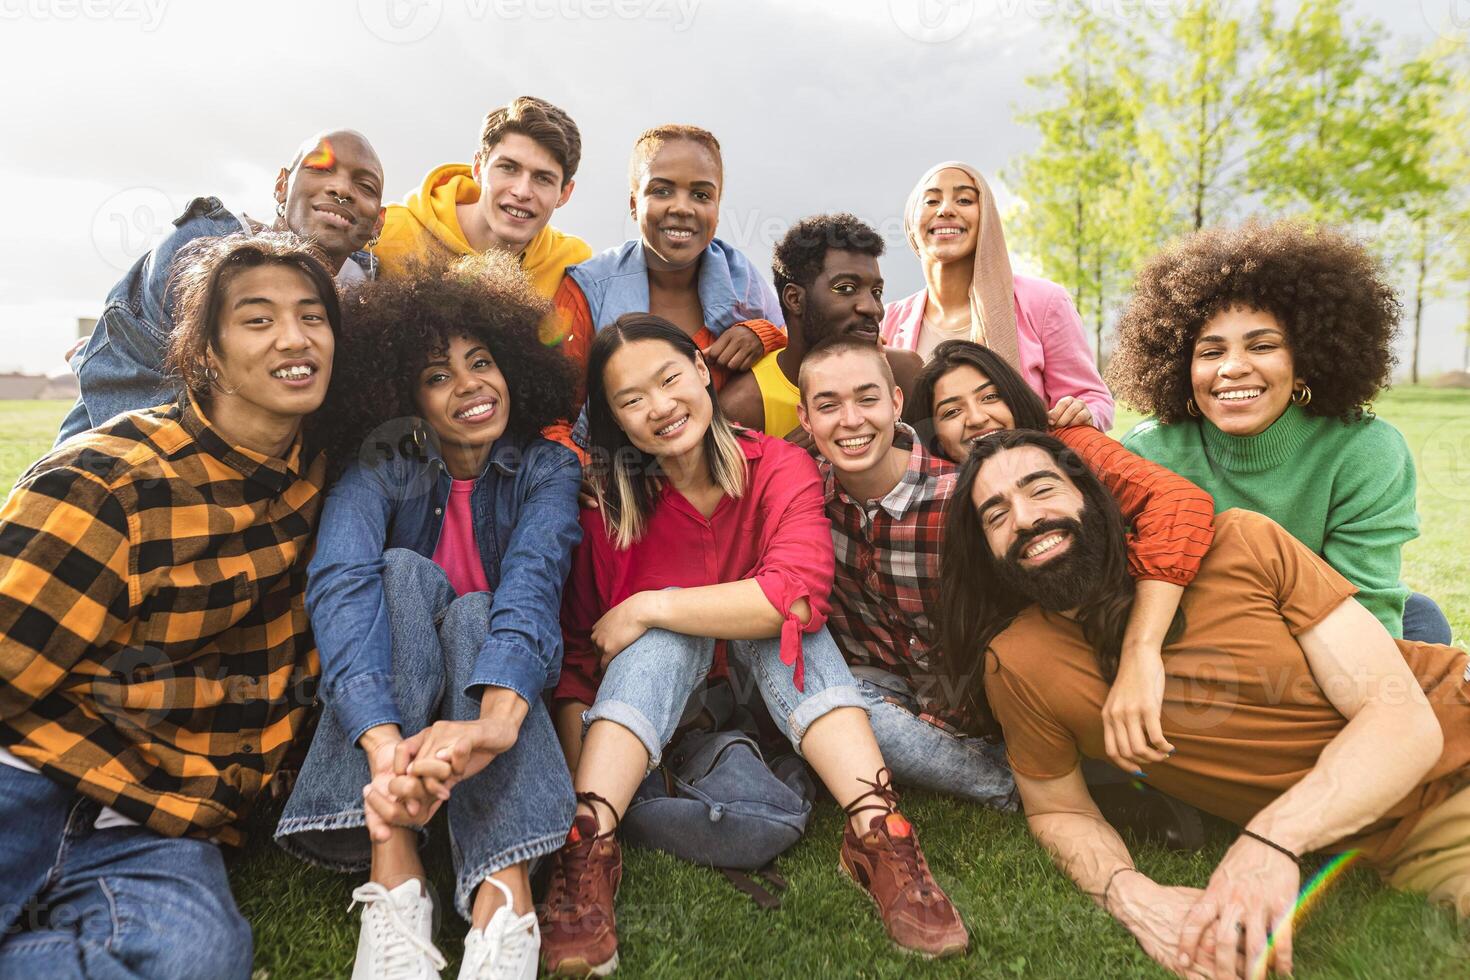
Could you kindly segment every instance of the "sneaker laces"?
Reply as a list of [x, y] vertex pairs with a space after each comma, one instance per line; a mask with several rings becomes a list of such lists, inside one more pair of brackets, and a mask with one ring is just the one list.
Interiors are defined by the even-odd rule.
[[349, 912], [359, 904], [364, 905], [363, 924], [369, 931], [372, 948], [381, 962], [381, 969], [374, 974], [382, 980], [416, 977], [420, 959], [428, 958], [438, 972], [446, 967], [446, 960], [433, 944], [423, 939], [405, 918], [385, 886], [376, 882], [368, 882], [353, 890]]
[[[905, 878], [902, 887], [906, 890], [912, 889], [914, 900], [927, 904], [938, 896], [937, 889], [925, 869], [922, 856], [918, 850], [916, 838], [908, 821], [898, 810], [899, 797], [892, 785], [890, 769], [885, 766], [877, 772], [875, 780], [858, 779], [870, 789], [842, 808], [849, 817], [868, 811], [877, 811], [886, 815], [883, 822], [884, 834]], [[863, 803], [871, 797], [877, 802]]]
[[[590, 860], [596, 841], [613, 836], [620, 822], [616, 809], [604, 798], [594, 793], [585, 791], [576, 793], [577, 802], [589, 805], [595, 820], [595, 804], [602, 804], [613, 816], [613, 827], [605, 832], [599, 832], [588, 838], [579, 838], [571, 843], [584, 846], [564, 846], [558, 853], [548, 904], [554, 908], [558, 905], [568, 905], [565, 894], [571, 891], [570, 883], [575, 882], [580, 892], [588, 877]], [[572, 834], [577, 834], [574, 817]], [[562, 898], [561, 902], [556, 902], [555, 898]]]
[[466, 956], [459, 975], [461, 979], [492, 980], [497, 977], [512, 978], [522, 976], [526, 959], [534, 955], [538, 945], [535, 940], [534, 928], [536, 920], [533, 912], [520, 917], [515, 915], [513, 898], [509, 888], [495, 878], [485, 878], [486, 882], [493, 885], [502, 892], [505, 904], [497, 910], [481, 932], [482, 941], [475, 950], [466, 949]]

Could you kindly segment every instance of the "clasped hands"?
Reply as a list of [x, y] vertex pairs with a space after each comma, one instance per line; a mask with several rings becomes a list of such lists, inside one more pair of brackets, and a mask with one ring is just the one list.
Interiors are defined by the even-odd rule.
[[1111, 894], [1109, 910], [1128, 926], [1149, 956], [1177, 976], [1205, 980], [1259, 980], [1272, 972], [1288, 976], [1292, 971], [1292, 930], [1301, 870], [1289, 859], [1266, 846], [1243, 836], [1227, 853], [1204, 890], [1162, 886], [1139, 874], [1121, 874]]
[[439, 721], [407, 738], [402, 738], [395, 726], [382, 726], [366, 733], [361, 741], [368, 760], [371, 780], [363, 789], [366, 824], [371, 839], [376, 843], [388, 842], [394, 828], [416, 828], [425, 825], [449, 798], [455, 786], [484, 769], [494, 758], [514, 745], [529, 705], [514, 692], [500, 688], [486, 688], [480, 719], [469, 721]]

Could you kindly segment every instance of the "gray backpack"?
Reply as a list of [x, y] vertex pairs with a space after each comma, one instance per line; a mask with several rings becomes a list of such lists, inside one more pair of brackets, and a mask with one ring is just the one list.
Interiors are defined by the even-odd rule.
[[810, 816], [816, 789], [801, 759], [788, 752], [767, 763], [753, 737], [741, 730], [713, 731], [692, 730], [681, 735], [666, 751], [662, 765], [645, 777], [622, 819], [620, 829], [624, 839], [633, 845], [661, 850], [691, 862], [720, 869], [733, 884], [766, 908], [780, 903], [741, 871], [757, 871], [779, 891], [786, 884], [768, 865], [801, 838]]

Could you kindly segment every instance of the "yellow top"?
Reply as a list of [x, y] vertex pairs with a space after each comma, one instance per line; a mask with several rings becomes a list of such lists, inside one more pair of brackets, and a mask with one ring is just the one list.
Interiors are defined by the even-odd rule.
[[778, 350], [767, 353], [750, 369], [760, 391], [765, 417], [764, 433], [775, 438], [784, 438], [801, 425], [796, 411], [800, 400], [799, 389], [787, 379], [777, 363]]
[[[439, 255], [473, 254], [458, 221], [455, 205], [479, 200], [480, 190], [469, 167], [462, 164], [448, 164], [431, 171], [418, 192], [409, 195], [403, 203], [387, 205], [384, 228], [373, 251], [380, 263], [380, 276], [393, 277], [405, 274], [413, 260]], [[567, 266], [583, 262], [591, 256], [591, 250], [584, 241], [547, 225], [532, 240], [521, 257], [522, 267], [539, 293], [550, 299], [560, 284]]]

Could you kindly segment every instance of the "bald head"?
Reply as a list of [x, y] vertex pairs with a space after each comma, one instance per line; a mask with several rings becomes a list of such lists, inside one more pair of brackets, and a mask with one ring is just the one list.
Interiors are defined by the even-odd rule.
[[333, 263], [334, 273], [354, 254], [372, 240], [381, 227], [384, 178], [381, 162], [366, 137], [354, 130], [340, 129], [319, 133], [302, 142], [288, 168], [281, 170], [275, 187], [280, 216], [277, 226], [311, 240]]
[[366, 137], [358, 131], [347, 129], [323, 131], [308, 138], [300, 144], [287, 169], [287, 173], [294, 173], [306, 157], [319, 150], [325, 142], [339, 153], [350, 149], [354, 156], [361, 157], [364, 162], [369, 162], [381, 178], [383, 171], [381, 163], [376, 152]]

